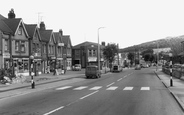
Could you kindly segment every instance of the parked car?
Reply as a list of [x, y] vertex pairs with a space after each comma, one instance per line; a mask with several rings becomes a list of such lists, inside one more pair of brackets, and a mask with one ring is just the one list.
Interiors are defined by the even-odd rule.
[[73, 71], [81, 71], [81, 64], [75, 64], [73, 67]]
[[141, 68], [140, 64], [138, 64], [135, 66], [135, 70], [141, 70]]
[[98, 66], [94, 65], [89, 65], [91, 66], [87, 66], [85, 70], [85, 74], [86, 78], [100, 78], [101, 76], [101, 71], [98, 70]]
[[146, 63], [144, 63], [140, 65], [142, 66], [140, 67], [144, 68], [148, 68], [150, 66]]
[[121, 66], [119, 65], [113, 65], [112, 72], [121, 72], [123, 70]]

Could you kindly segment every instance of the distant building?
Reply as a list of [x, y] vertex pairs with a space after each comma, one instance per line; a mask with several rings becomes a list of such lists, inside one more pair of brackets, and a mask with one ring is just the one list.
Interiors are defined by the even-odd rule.
[[[98, 44], [97, 43], [89, 42], [83, 42], [83, 43], [73, 46], [72, 53], [73, 54], [72, 59], [73, 65], [77, 64], [81, 64], [82, 68], [84, 68], [89, 65], [97, 65], [97, 56], [98, 50], [97, 52], [98, 46]], [[101, 68], [104, 64], [104, 61], [102, 49], [105, 47], [105, 42], [102, 42], [102, 45], [100, 45], [100, 58]]]

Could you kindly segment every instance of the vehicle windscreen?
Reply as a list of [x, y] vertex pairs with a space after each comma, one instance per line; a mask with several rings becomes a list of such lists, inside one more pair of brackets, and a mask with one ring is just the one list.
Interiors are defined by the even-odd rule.
[[114, 70], [118, 70], [118, 66], [114, 66], [113, 68]]

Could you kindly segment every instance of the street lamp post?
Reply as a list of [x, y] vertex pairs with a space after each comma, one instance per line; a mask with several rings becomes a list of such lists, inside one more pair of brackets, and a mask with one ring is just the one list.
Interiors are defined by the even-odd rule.
[[100, 72], [100, 51], [99, 38], [99, 30], [103, 28], [106, 28], [104, 27], [99, 27], [98, 30], [98, 48], [97, 52], [98, 52], [97, 58], [98, 62], [98, 69]]
[[169, 65], [170, 71], [170, 86], [172, 87], [173, 86], [172, 73], [172, 53], [169, 53], [170, 61]]
[[35, 83], [33, 77], [33, 72], [32, 74], [33, 70], [34, 57], [32, 54], [30, 57], [31, 69], [30, 68], [31, 72], [30, 70], [31, 76], [31, 88], [34, 89], [35, 87]]

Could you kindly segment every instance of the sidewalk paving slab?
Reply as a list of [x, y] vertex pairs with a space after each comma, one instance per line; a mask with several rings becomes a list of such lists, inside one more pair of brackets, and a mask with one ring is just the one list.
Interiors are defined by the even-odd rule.
[[173, 85], [174, 86], [170, 86], [170, 84], [171, 76], [166, 74], [163, 72], [161, 71], [163, 70], [158, 70], [160, 71], [155, 71], [155, 73], [157, 76], [162, 82], [166, 88], [168, 88], [171, 94], [175, 99], [178, 103], [183, 111], [184, 111], [184, 81], [176, 78], [174, 77], [172, 77]]

